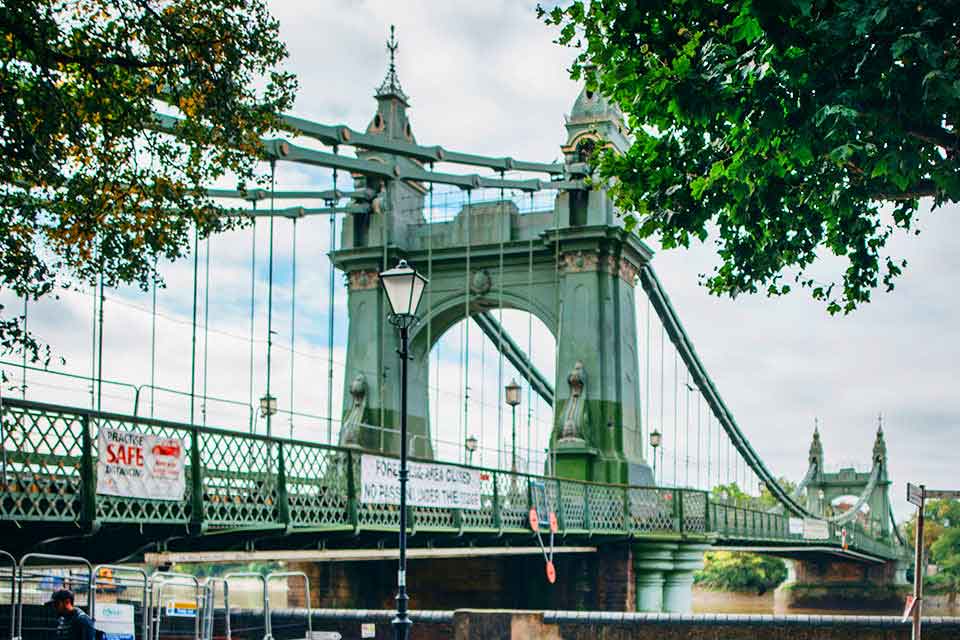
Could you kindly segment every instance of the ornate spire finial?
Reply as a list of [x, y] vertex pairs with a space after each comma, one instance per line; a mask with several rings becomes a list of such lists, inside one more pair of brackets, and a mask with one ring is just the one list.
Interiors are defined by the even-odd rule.
[[878, 412], [878, 434], [882, 435], [883, 433], [883, 415], [881, 411], [879, 414]]
[[399, 46], [395, 36], [395, 25], [390, 25], [390, 37], [386, 44], [387, 49], [389, 53], [389, 65], [387, 74], [377, 91], [376, 98], [394, 96], [407, 103], [407, 96], [402, 90], [396, 70], [396, 52]]

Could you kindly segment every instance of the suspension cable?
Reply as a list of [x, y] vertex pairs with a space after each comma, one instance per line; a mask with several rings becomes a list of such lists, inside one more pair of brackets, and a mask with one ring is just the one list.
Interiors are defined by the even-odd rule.
[[295, 217], [292, 222], [292, 245], [291, 268], [291, 291], [290, 348], [290, 376], [289, 425], [289, 436], [292, 441], [294, 433], [294, 425], [293, 421], [295, 408], [294, 400], [295, 384], [295, 363], [296, 353], [294, 349], [295, 339], [296, 298], [297, 266], [297, 220]]
[[[503, 424], [504, 380], [503, 371], [504, 367], [503, 344], [503, 288], [504, 266], [504, 238], [503, 221], [500, 220], [498, 226], [498, 324], [497, 332], [498, 336], [498, 351], [497, 416], [498, 447], [503, 445]], [[499, 207], [502, 217], [503, 213], [504, 190], [501, 183], [500, 192]], [[499, 173], [502, 182], [504, 175], [503, 169]], [[515, 453], [512, 452], [511, 460], [515, 460]], [[516, 469], [511, 468], [514, 473]]]
[[685, 392], [685, 440], [684, 444], [685, 478], [685, 486], [689, 488], [690, 466], [690, 396], [691, 390], [689, 382], [689, 370], [685, 369], [686, 373]]
[[[256, 274], [256, 215], [257, 203], [255, 199], [252, 203], [253, 214], [251, 218], [251, 258], [250, 269], [251, 279], [250, 283], [249, 336], [249, 371], [248, 375], [249, 391], [249, 404], [251, 408], [255, 406], [254, 393], [255, 335], [255, 296]], [[255, 427], [255, 411], [251, 410], [249, 421], [249, 431], [253, 434]]]
[[[328, 326], [328, 370], [327, 393], [327, 444], [333, 445], [332, 433], [333, 425], [333, 393], [334, 371], [333, 352], [335, 325], [334, 319], [336, 284], [335, 278], [336, 268], [331, 255], [329, 281]], [[337, 244], [336, 233], [336, 206], [339, 199], [338, 184], [338, 170], [334, 166], [332, 178], [334, 197], [331, 203], [332, 213], [330, 217], [330, 237], [329, 244], [331, 254], [335, 252]], [[334, 145], [333, 150], [334, 155], [338, 154], [338, 146]]]
[[701, 437], [701, 419], [702, 397], [698, 387], [697, 402], [697, 451], [696, 458], [697, 480], [696, 484], [697, 488], [701, 487]]
[[[92, 293], [93, 303], [93, 307], [91, 319], [91, 348], [90, 393], [90, 404], [92, 410], [96, 407], [96, 392], [94, 384], [96, 377], [97, 353], [97, 313], [99, 298], [97, 294], [97, 280], [93, 280], [93, 289]], [[99, 255], [100, 251], [99, 242], [95, 238], [94, 245], [94, 259], [99, 262]]]
[[26, 400], [27, 386], [27, 349], [26, 345], [28, 330], [28, 305], [29, 295], [25, 291], [23, 298], [23, 340], [22, 344], [23, 350], [22, 360], [21, 391], [22, 399]]
[[203, 374], [203, 401], [201, 405], [202, 419], [202, 424], [206, 426], [207, 420], [208, 371], [209, 321], [210, 274], [210, 260], [211, 238], [208, 234], [206, 241], [205, 268], [204, 303], [204, 327]]
[[[431, 180], [429, 184], [428, 201], [428, 215], [429, 227], [427, 235], [428, 243], [427, 288], [426, 292], [427, 300], [426, 330], [427, 334], [426, 359], [427, 378], [429, 388], [430, 368], [430, 360], [433, 349], [432, 323], [433, 315], [432, 293], [433, 279], [433, 239], [434, 193], [434, 184]], [[430, 411], [431, 397], [428, 387], [427, 412], [429, 417], [427, 426], [429, 435], [433, 435], [433, 450], [437, 451], [439, 444], [439, 433], [438, 406], [434, 407], [434, 411]], [[430, 161], [429, 165], [431, 174], [434, 170], [434, 163]], [[437, 394], [437, 405], [439, 404], [439, 394]], [[439, 385], [439, 379], [437, 375], [436, 384]], [[439, 351], [438, 353], [438, 366], [439, 364]]]
[[[661, 321], [660, 344], [660, 428], [665, 432], [665, 329]], [[661, 481], [664, 476], [663, 461], [663, 445], [661, 441], [660, 452], [660, 463], [659, 468]], [[653, 454], [657, 454], [656, 448]]]
[[197, 311], [198, 283], [199, 249], [199, 226], [198, 221], [195, 221], [194, 247], [193, 284], [192, 321], [190, 394], [190, 425], [195, 424], [196, 368]]
[[[649, 296], [646, 296], [647, 303], [646, 307], [645, 356], [646, 363], [645, 390], [644, 424], [641, 428], [641, 439], [644, 449], [649, 441], [647, 435], [652, 431], [649, 423], [650, 409], [650, 398], [651, 354], [650, 314], [651, 310], [651, 305]], [[656, 454], [655, 448], [652, 454]]]
[[[528, 382], [527, 423], [527, 439], [528, 457], [533, 455], [535, 443], [539, 443], [539, 424], [536, 425], [536, 434], [532, 443], [531, 440], [534, 430], [532, 422], [533, 420], [533, 385]], [[528, 242], [528, 272], [527, 295], [528, 304], [532, 305], [533, 297], [533, 239], [532, 235]], [[528, 356], [531, 363], [534, 362], [533, 357], [532, 324], [533, 314], [528, 312]], [[532, 213], [534, 205], [534, 199], [532, 190], [529, 195], [530, 199], [530, 213]], [[528, 461], [528, 472], [530, 472], [529, 463]]]
[[157, 282], [158, 258], [155, 256], [154, 267], [154, 280], [152, 285], [151, 324], [151, 347], [150, 370], [150, 418], [154, 417], [155, 403], [155, 390], [156, 380], [155, 376], [156, 370], [156, 339], [157, 317]]
[[275, 206], [275, 173], [276, 161], [271, 159], [270, 217], [269, 228], [268, 287], [267, 334], [266, 371], [266, 390], [265, 395], [267, 399], [266, 422], [266, 436], [272, 436], [272, 412], [269, 405], [271, 401], [271, 374], [272, 338], [273, 334], [272, 327], [273, 270], [274, 259], [274, 232], [275, 220], [273, 215]]
[[[470, 286], [471, 254], [471, 227], [473, 214], [472, 207], [472, 189], [467, 189], [467, 207], [464, 222], [466, 233], [465, 299], [465, 313], [463, 334], [463, 349], [462, 353], [464, 376], [463, 385], [464, 408], [463, 415], [463, 424], [460, 441], [465, 442], [468, 427], [469, 413], [469, 393], [470, 389], [469, 370], [469, 358], [470, 348], [469, 337], [471, 293]], [[461, 448], [461, 461], [466, 462], [465, 449]]]
[[674, 395], [673, 444], [673, 484], [676, 485], [678, 481], [678, 459], [679, 443], [678, 439], [679, 401], [678, 372], [678, 351], [674, 344]]

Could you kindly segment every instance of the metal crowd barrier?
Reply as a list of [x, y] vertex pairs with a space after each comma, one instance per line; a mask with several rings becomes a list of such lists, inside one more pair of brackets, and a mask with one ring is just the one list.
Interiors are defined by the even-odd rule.
[[[56, 590], [69, 589], [74, 593], [76, 606], [93, 617], [96, 603], [93, 565], [82, 557], [31, 553], [23, 556], [18, 565], [16, 616], [16, 638], [35, 640], [54, 640], [57, 620], [55, 612], [45, 604]], [[47, 563], [39, 566], [36, 561]]]
[[[150, 577], [150, 619], [152, 623], [151, 640], [160, 640], [174, 638], [180, 640], [191, 635], [196, 640], [201, 640], [201, 619], [203, 614], [204, 590], [196, 576], [169, 572], [157, 572]], [[174, 600], [164, 600], [168, 596], [172, 596]], [[192, 619], [192, 634], [189, 633]], [[185, 591], [193, 595], [182, 595]]]
[[[16, 633], [16, 617], [15, 613], [17, 574], [17, 565], [15, 557], [4, 551], [0, 550], [0, 559], [4, 564], [4, 568], [0, 570], [0, 579], [5, 583], [9, 580], [9, 590], [0, 586], [0, 629], [6, 629], [2, 636], [13, 640]], [[9, 570], [5, 566], [9, 564]]]
[[95, 620], [100, 623], [116, 621], [134, 625], [134, 640], [149, 638], [150, 624], [149, 599], [150, 579], [146, 572], [141, 568], [119, 565], [101, 564], [94, 567], [95, 595], [95, 608], [93, 614]]
[[[286, 571], [267, 574], [265, 578], [265, 590], [267, 594], [266, 605], [266, 614], [270, 636], [274, 640], [312, 640], [313, 632], [310, 599], [310, 588], [308, 576], [302, 572], [292, 572]], [[284, 607], [274, 607], [269, 596], [270, 581], [280, 579], [287, 580], [287, 587], [286, 591], [287, 601]], [[288, 615], [301, 601], [306, 610], [305, 621], [300, 623], [299, 616]], [[302, 581], [304, 590], [290, 594], [290, 580], [295, 578], [298, 583]], [[275, 608], [286, 614], [285, 619], [278, 622], [274, 617]], [[300, 602], [290, 602], [292, 598]]]
[[[232, 572], [224, 575], [223, 579], [228, 589], [229, 597], [226, 602], [227, 617], [232, 640], [268, 640], [272, 638], [270, 626], [269, 599], [266, 576], [255, 572]], [[259, 589], [252, 590], [248, 587], [250, 581], [256, 582]], [[260, 623], [252, 622], [259, 617]], [[240, 580], [244, 580], [242, 584], [235, 584]]]
[[[128, 634], [132, 627], [134, 640], [308, 640], [314, 637], [309, 576], [302, 572], [274, 572], [266, 575], [253, 572], [235, 572], [201, 581], [194, 575], [166, 572], [149, 573], [137, 567], [107, 564], [93, 565], [82, 557], [32, 553], [22, 557], [19, 564], [11, 554], [0, 550], [0, 640], [55, 640], [57, 621], [55, 611], [46, 605], [54, 591], [65, 588], [74, 591], [76, 606], [90, 615], [99, 632]], [[285, 601], [271, 602], [270, 587], [285, 580], [284, 588], [274, 590], [284, 594]]]

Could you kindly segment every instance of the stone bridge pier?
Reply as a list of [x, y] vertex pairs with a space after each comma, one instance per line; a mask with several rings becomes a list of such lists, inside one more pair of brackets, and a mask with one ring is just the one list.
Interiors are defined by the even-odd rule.
[[[485, 549], [459, 549], [457, 557], [418, 557], [408, 560], [408, 584], [412, 608], [424, 610], [450, 610], [459, 608], [621, 611], [691, 613], [693, 575], [702, 565], [707, 544], [682, 542], [630, 543], [622, 542], [582, 548], [588, 551], [576, 553], [557, 553], [554, 557], [558, 579], [554, 585], [546, 581], [543, 555], [530, 552], [518, 555], [506, 547], [501, 550]], [[385, 558], [376, 560], [295, 563], [288, 568], [305, 572], [310, 578], [312, 607], [332, 609], [390, 609], [395, 606], [396, 560]]]

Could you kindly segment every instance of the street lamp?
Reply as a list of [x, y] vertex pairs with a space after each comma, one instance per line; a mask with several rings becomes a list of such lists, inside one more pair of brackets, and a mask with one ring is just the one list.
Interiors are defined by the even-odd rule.
[[505, 401], [511, 407], [512, 419], [512, 442], [511, 471], [515, 473], [517, 471], [516, 458], [516, 406], [520, 404], [521, 392], [521, 388], [514, 378], [510, 383], [505, 386]]
[[400, 347], [398, 351], [400, 357], [401, 395], [400, 420], [400, 469], [399, 473], [400, 491], [398, 587], [397, 596], [397, 614], [392, 622], [395, 640], [406, 640], [412, 623], [407, 611], [408, 597], [406, 591], [406, 507], [408, 474], [407, 463], [407, 387], [408, 331], [417, 321], [416, 312], [424, 289], [428, 281], [407, 264], [406, 260], [400, 260], [397, 266], [379, 274], [380, 282], [389, 303], [391, 311], [387, 320], [399, 330], [400, 338]]
[[469, 457], [469, 464], [472, 465], [472, 458], [474, 453], [478, 447], [478, 441], [476, 437], [471, 435], [466, 438], [465, 443], [465, 448], [468, 453]]
[[650, 445], [653, 449], [653, 466], [654, 482], [656, 482], [657, 451], [661, 444], [662, 439], [662, 435], [655, 427], [654, 430], [650, 432], [649, 437]]
[[266, 418], [275, 415], [277, 412], [277, 399], [268, 393], [260, 398], [260, 413], [261, 417]]

